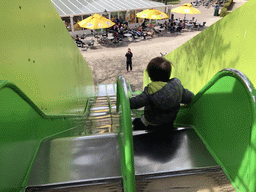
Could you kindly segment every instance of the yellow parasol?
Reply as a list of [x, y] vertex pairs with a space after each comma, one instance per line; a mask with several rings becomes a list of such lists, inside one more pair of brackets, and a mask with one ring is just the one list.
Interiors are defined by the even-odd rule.
[[139, 18], [154, 19], [162, 19], [169, 18], [166, 14], [158, 10], [154, 9], [148, 9], [146, 10], [145, 10], [136, 14], [137, 17]]
[[180, 14], [185, 14], [185, 17], [183, 18], [186, 18], [186, 14], [200, 14], [201, 12], [193, 7], [192, 8], [192, 4], [188, 3], [184, 4], [179, 7], [172, 9], [171, 12], [182, 13]]
[[115, 25], [115, 23], [108, 19], [98, 14], [94, 14], [94, 15], [87, 18], [77, 23], [81, 26], [81, 27], [91, 29], [95, 29], [108, 28], [114, 25]]

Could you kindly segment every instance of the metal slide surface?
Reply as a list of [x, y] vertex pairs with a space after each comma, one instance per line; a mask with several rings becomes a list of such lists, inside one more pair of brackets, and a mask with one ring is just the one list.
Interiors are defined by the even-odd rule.
[[[122, 191], [122, 181], [120, 159], [120, 153], [118, 149], [118, 142], [116, 134], [107, 134], [103, 135], [63, 138], [52, 140], [47, 140], [42, 143], [33, 167], [28, 185], [27, 191], [66, 191], [63, 189], [78, 191]], [[210, 154], [203, 143], [192, 128], [180, 128], [173, 131], [168, 134], [142, 131], [134, 131], [134, 144], [135, 166], [137, 191], [149, 191], [160, 190], [157, 182], [162, 182], [166, 181], [165, 187], [173, 188], [171, 180], [173, 177], [199, 174], [206, 173], [218, 173], [222, 170]]]
[[[159, 132], [143, 132], [133, 137], [134, 141], [134, 150], [136, 181], [136, 191], [146, 191], [150, 192], [159, 191], [187, 191], [189, 192], [194, 191], [220, 189], [223, 191], [233, 191], [233, 188], [220, 167], [213, 158], [198, 135], [193, 129], [188, 127], [189, 128], [178, 128], [169, 133]], [[228, 186], [227, 190], [223, 189]]]
[[[197, 191], [203, 189], [220, 189], [223, 191], [234, 191], [229, 181], [204, 144], [193, 128], [189, 127], [179, 127], [167, 132], [153, 131], [149, 132], [145, 131], [133, 131], [134, 160], [136, 184], [136, 191]], [[94, 191], [105, 192], [114, 191], [118, 192], [123, 190], [123, 181], [121, 167], [121, 157], [117, 133], [106, 133], [108, 134], [98, 135], [75, 137], [68, 137], [44, 140], [41, 145], [33, 165], [26, 192], [39, 191], [76, 191], [80, 192]], [[100, 85], [98, 96], [101, 97], [105, 95], [115, 95], [114, 87], [110, 85]]]
[[219, 167], [208, 151], [203, 143], [192, 128], [179, 128], [179, 130], [175, 130], [169, 133], [161, 132], [146, 132], [134, 136], [134, 147], [135, 169], [136, 175], [160, 174], [158, 173], [165, 174], [174, 175], [179, 174], [179, 171], [194, 170], [202, 170], [215, 167]]
[[[91, 191], [92, 185], [94, 186], [93, 190], [97, 191], [96, 189], [102, 190], [103, 185], [104, 191], [108, 191], [109, 186], [113, 191], [121, 191], [121, 181], [120, 156], [118, 148], [118, 141], [115, 134], [108, 134], [106, 135], [89, 136], [79, 137], [70, 137], [51, 140], [47, 140], [42, 143], [34, 164], [28, 184], [29, 187], [28, 191], [48, 191], [50, 190], [57, 191], [61, 189], [74, 189], [85, 191]], [[90, 185], [89, 189], [86, 188]]]

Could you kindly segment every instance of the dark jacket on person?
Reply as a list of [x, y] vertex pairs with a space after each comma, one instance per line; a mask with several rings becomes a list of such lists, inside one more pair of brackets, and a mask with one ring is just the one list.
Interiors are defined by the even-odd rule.
[[132, 59], [133, 55], [131, 51], [130, 53], [126, 53], [126, 55], [125, 55], [127, 58], [127, 63], [131, 63], [132, 61]]
[[145, 118], [150, 124], [154, 125], [158, 125], [170, 123], [173, 123], [175, 119], [180, 108], [180, 102], [185, 104], [189, 103], [194, 95], [192, 92], [187, 89], [184, 89], [179, 79], [175, 78], [171, 78], [168, 82], [157, 81], [159, 82], [152, 82], [147, 86], [145, 88], [143, 92], [139, 95], [130, 98], [130, 105], [131, 109], [135, 109], [140, 108], [145, 106], [144, 110], [144, 114]]

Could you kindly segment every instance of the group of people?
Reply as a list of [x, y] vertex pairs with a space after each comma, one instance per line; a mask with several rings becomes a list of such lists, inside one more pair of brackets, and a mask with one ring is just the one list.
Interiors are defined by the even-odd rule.
[[[184, 19], [185, 20], [180, 20], [176, 19], [174, 20], [168, 19], [170, 20], [163, 22], [165, 23], [158, 23], [157, 25], [161, 27], [159, 28], [164, 28], [168, 30], [172, 33], [177, 32], [181, 32], [181, 30], [186, 28], [186, 23], [188, 22]], [[153, 25], [152, 22], [147, 25], [149, 26], [146, 26], [145, 21], [141, 24], [141, 26], [144, 30], [147, 27], [152, 30], [156, 33], [158, 32], [155, 30]], [[193, 20], [190, 22], [194, 21], [194, 17]]]
[[111, 27], [112, 28], [106, 29], [109, 31], [113, 33], [114, 33], [114, 37], [116, 38], [120, 37], [118, 38], [123, 38], [124, 32], [125, 31], [128, 29], [128, 22], [122, 22], [117, 18], [115, 23], [116, 24]]
[[[117, 20], [115, 26], [114, 24], [111, 28], [107, 29], [108, 32], [112, 32], [113, 33], [115, 38], [124, 38], [124, 34], [127, 30], [132, 34], [133, 38], [140, 37], [144, 37], [145, 40], [146, 38], [146, 36], [152, 36], [159, 33], [154, 27], [154, 26], [151, 21], [148, 25], [146, 24], [147, 20], [145, 19], [137, 29], [129, 30], [128, 27], [128, 23], [126, 22], [120, 22], [120, 20]], [[185, 20], [181, 20], [178, 22], [173, 20], [169, 20], [169, 22], [166, 21], [162, 24], [157, 24], [161, 27], [159, 28], [166, 28], [168, 31], [169, 29], [171, 33], [178, 32], [179, 32], [186, 27], [186, 24]]]
[[181, 19], [180, 22], [176, 22], [173, 20], [170, 22], [168, 24], [166, 20], [165, 23], [164, 22], [166, 28], [170, 30], [171, 34], [172, 33], [176, 32], [174, 31], [179, 32], [186, 27], [186, 25], [185, 20], [182, 21]]
[[132, 30], [128, 29], [128, 23], [126, 22], [123, 23], [119, 22], [121, 23], [116, 23], [116, 25], [112, 26], [109, 30], [113, 32], [115, 37], [125, 38], [124, 37], [124, 32], [128, 30], [129, 30], [129, 31], [133, 37], [133, 38], [140, 37], [144, 37], [145, 40], [147, 34], [142, 30], [145, 28], [141, 27], [144, 25], [139, 26], [139, 28], [138, 29], [134, 29]]
[[160, 26], [166, 28], [168, 30], [172, 33], [176, 32], [180, 32], [181, 30], [186, 28], [186, 22], [185, 18], [184, 20], [179, 20], [175, 19], [177, 20], [169, 20], [169, 22], [165, 21], [162, 25], [161, 23]]

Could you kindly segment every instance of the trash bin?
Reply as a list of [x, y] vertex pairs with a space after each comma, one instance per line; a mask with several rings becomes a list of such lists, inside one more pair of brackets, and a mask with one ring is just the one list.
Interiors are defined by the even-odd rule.
[[219, 7], [217, 6], [215, 6], [214, 12], [214, 16], [219, 16]]
[[174, 14], [171, 14], [171, 19], [173, 22], [174, 18]]

